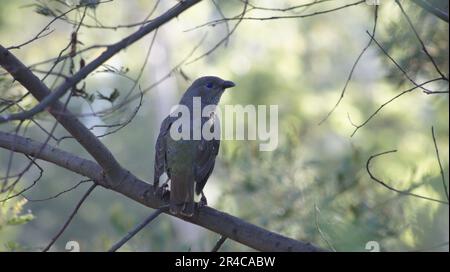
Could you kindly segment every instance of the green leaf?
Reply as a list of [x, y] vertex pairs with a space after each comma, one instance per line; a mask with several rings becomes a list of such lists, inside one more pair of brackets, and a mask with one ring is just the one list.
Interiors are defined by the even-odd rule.
[[28, 213], [28, 214], [17, 216], [10, 219], [5, 223], [8, 225], [21, 225], [26, 223], [34, 219], [34, 217], [32, 214]]

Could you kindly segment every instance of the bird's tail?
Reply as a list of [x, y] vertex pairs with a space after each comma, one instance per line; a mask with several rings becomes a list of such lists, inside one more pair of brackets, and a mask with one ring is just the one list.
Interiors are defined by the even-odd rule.
[[180, 214], [188, 217], [192, 217], [194, 213], [194, 181], [187, 177], [177, 177], [172, 175], [171, 179], [170, 204], [170, 212], [173, 214]]

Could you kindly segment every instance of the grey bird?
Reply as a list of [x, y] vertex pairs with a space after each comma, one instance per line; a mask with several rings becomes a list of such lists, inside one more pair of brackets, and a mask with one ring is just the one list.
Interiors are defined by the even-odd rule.
[[[214, 124], [209, 131], [212, 131], [220, 126], [212, 113], [210, 116], [201, 118], [201, 126], [193, 126], [193, 97], [201, 98], [201, 110], [210, 105], [217, 105], [225, 89], [236, 86], [233, 82], [229, 81], [213, 76], [207, 76], [196, 79], [186, 91], [178, 104], [183, 105], [189, 109], [190, 115], [189, 127], [180, 129], [189, 129], [190, 138], [176, 140], [172, 137], [170, 132], [172, 124], [179, 118], [170, 115], [165, 118], [162, 123], [155, 147], [154, 180], [154, 185], [155, 192], [161, 196], [167, 192], [167, 184], [170, 179], [170, 212], [173, 214], [180, 214], [189, 217], [193, 216], [194, 212], [194, 186], [196, 195], [202, 194], [200, 205], [206, 205], [207, 203], [203, 189], [214, 168], [215, 160], [219, 150], [220, 143], [220, 139], [205, 139], [201, 131], [205, 123]], [[169, 179], [159, 188], [159, 181], [165, 171]], [[196, 129], [200, 139], [192, 139]]]

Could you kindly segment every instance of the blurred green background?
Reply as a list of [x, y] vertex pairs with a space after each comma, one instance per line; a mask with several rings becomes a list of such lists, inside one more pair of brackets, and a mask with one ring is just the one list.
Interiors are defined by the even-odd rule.
[[[358, 124], [364, 121], [384, 102], [412, 85], [373, 43], [359, 63], [342, 102], [325, 123], [319, 124], [336, 103], [353, 64], [369, 39], [366, 30], [372, 31], [374, 6], [362, 4], [331, 13], [306, 18], [242, 22], [226, 43], [198, 61], [190, 62], [208, 51], [228, 33], [226, 23], [185, 31], [211, 20], [221, 18], [212, 1], [203, 1], [159, 29], [148, 60], [144, 59], [154, 34], [147, 36], [111, 59], [108, 64], [135, 78], [146, 63], [138, 85], [144, 90], [169, 74], [163, 82], [145, 93], [142, 106], [133, 121], [123, 129], [101, 139], [123, 166], [144, 180], [153, 180], [154, 146], [160, 123], [193, 79], [205, 75], [216, 75], [233, 81], [238, 85], [223, 95], [221, 104], [279, 105], [279, 145], [274, 152], [259, 152], [258, 141], [222, 141], [215, 169], [205, 189], [210, 206], [275, 232], [339, 251], [365, 251], [367, 241], [377, 241], [383, 251], [448, 250], [449, 230], [449, 205], [399, 195], [370, 180], [365, 168], [367, 159], [373, 154], [393, 149], [399, 152], [375, 159], [372, 168], [375, 174], [396, 188], [446, 201], [431, 135], [431, 125], [434, 127], [448, 185], [448, 147], [449, 123], [448, 94], [426, 95], [418, 89], [401, 97], [387, 106], [352, 137], [353, 127], [349, 119]], [[69, 227], [51, 250], [64, 251], [67, 241], [78, 241], [82, 251], [104, 251], [152, 211], [107, 189], [97, 187], [82, 207]], [[0, 251], [20, 250], [33, 251], [45, 246], [59, 229], [89, 185], [84, 183], [77, 188], [55, 199], [41, 202], [27, 201], [20, 197], [0, 204]], [[376, 38], [408, 72], [417, 83], [438, 77], [394, 1], [381, 1]], [[209, 251], [219, 238], [217, 234], [163, 214], [120, 250], [129, 251]], [[0, 10], [0, 42], [5, 47], [22, 43], [35, 35], [52, 19], [35, 11], [44, 5], [56, 9], [68, 9], [56, 1], [2, 0]], [[86, 93], [97, 96], [92, 102], [78, 97], [72, 98], [69, 109], [83, 115], [119, 104], [133, 86], [133, 82], [116, 73], [98, 72], [86, 78]], [[419, 33], [444, 74], [448, 75], [448, 24], [408, 1], [402, 1]], [[112, 26], [142, 21], [151, 10], [155, 1], [117, 0], [88, 10], [86, 24]], [[69, 43], [73, 25], [57, 20], [50, 35], [12, 52], [27, 65], [54, 57]], [[84, 178], [45, 162], [37, 161], [45, 171], [38, 184], [24, 194], [30, 199], [45, 198], [71, 187]], [[78, 33], [79, 49], [93, 45], [114, 43], [138, 28], [103, 29], [82, 27]], [[127, 120], [139, 103], [136, 99], [121, 111], [104, 118], [90, 115], [80, 118], [86, 125], [111, 124]], [[305, 14], [338, 6], [353, 1], [329, 1], [310, 8], [278, 13], [254, 10], [250, 16]], [[24, 94], [26, 90], [3, 75], [0, 82], [1, 98], [10, 98]], [[242, 1], [215, 1], [227, 16], [234, 16], [242, 10]], [[90, 158], [73, 139], [65, 139], [59, 143], [59, 148]], [[252, 1], [264, 7], [285, 7], [309, 1]], [[34, 125], [30, 123], [25, 135], [42, 142], [46, 136]], [[247, 251], [251, 249], [227, 239], [221, 251]], [[9, 152], [2, 149], [0, 153], [0, 177], [6, 176]], [[34, 167], [22, 180], [18, 189], [30, 185], [40, 172]], [[14, 157], [12, 173], [21, 171], [28, 160], [18, 153]], [[153, 17], [174, 5], [177, 1], [161, 1]], [[98, 93], [108, 96], [116, 89], [120, 96], [113, 102], [98, 99]], [[49, 130], [54, 120], [42, 113], [37, 120]], [[87, 63], [99, 55], [101, 48], [82, 54]], [[446, 81], [426, 85], [434, 90], [449, 90]], [[32, 107], [36, 102], [29, 97], [20, 104], [26, 108]], [[11, 131], [16, 124], [2, 124], [1, 131]], [[448, 1], [433, 1], [438, 4], [448, 12]], [[68, 15], [73, 20], [79, 20], [82, 11]], [[68, 134], [59, 126], [55, 134], [60, 137]], [[50, 87], [56, 77], [50, 76], [45, 81]], [[107, 129], [95, 128], [95, 134], [103, 134]], [[170, 71], [187, 57], [189, 61]], [[49, 69], [51, 64], [39, 66], [40, 70]], [[200, 43], [194, 54], [189, 53]], [[61, 71], [68, 73], [68, 65]]]

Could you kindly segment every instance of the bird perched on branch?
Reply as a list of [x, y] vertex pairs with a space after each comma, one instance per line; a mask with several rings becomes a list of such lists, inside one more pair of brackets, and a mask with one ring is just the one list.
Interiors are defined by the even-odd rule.
[[[215, 160], [219, 150], [220, 140], [217, 136], [212, 138], [204, 135], [203, 126], [208, 125], [212, 129], [208, 130], [213, 133], [218, 131], [220, 125], [214, 117], [214, 111], [209, 114], [201, 114], [199, 120], [195, 120], [195, 113], [199, 111], [203, 113], [206, 108], [217, 105], [225, 89], [236, 86], [233, 82], [213, 76], [200, 77], [187, 89], [178, 105], [179, 113], [186, 114], [181, 108], [187, 109], [190, 117], [170, 115], [163, 120], [155, 147], [154, 186], [155, 192], [162, 196], [166, 190], [170, 179], [170, 212], [174, 214], [181, 214], [190, 218], [194, 213], [194, 188], [197, 195], [202, 194], [200, 205], [206, 205], [207, 201], [203, 189], [214, 168]], [[165, 171], [169, 179], [159, 188], [159, 181]], [[185, 135], [178, 140], [179, 134]]]

